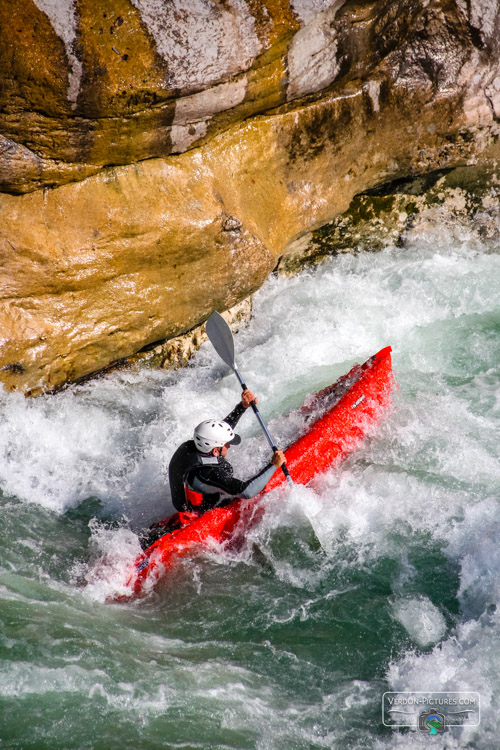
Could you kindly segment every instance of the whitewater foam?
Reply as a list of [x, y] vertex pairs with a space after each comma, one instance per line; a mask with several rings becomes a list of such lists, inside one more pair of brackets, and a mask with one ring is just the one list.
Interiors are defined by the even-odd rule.
[[[235, 337], [240, 372], [259, 397], [260, 409], [278, 443], [286, 444], [302, 426], [295, 410], [306, 397], [389, 343], [393, 348], [393, 363], [399, 388], [385, 420], [354, 455], [307, 486], [270, 492], [263, 521], [249, 532], [247, 543], [239, 552], [217, 548], [181, 565], [174, 583], [139, 605], [105, 607], [102, 603], [140, 550], [137, 531], [171, 512], [166, 476], [169, 457], [202, 418], [228, 414], [240, 396], [237, 381], [206, 343], [188, 367], [179, 372], [120, 372], [36, 401], [0, 391], [0, 488], [18, 500], [4, 506], [6, 557], [0, 569], [2, 606], [24, 608], [28, 620], [47, 588], [58, 601], [39, 618], [40, 650], [28, 639], [27, 649], [42, 671], [54, 659], [52, 639], [56, 608], [71, 602], [76, 628], [82, 627], [84, 672], [47, 673], [48, 684], [76, 696], [75, 722], [89, 704], [96, 716], [102, 700], [113, 709], [113, 731], [128, 737], [132, 727], [124, 720], [128, 706], [141, 717], [139, 742], [151, 740], [149, 717], [188, 706], [193, 723], [198, 715], [213, 744], [281, 747], [426, 747], [430, 739], [416, 733], [380, 735], [380, 699], [385, 690], [477, 690], [481, 695], [481, 727], [457, 728], [443, 735], [439, 747], [492, 749], [497, 744], [500, 685], [497, 666], [500, 634], [499, 475], [498, 453], [500, 256], [494, 246], [486, 248], [470, 228], [439, 227], [408, 234], [406, 247], [331, 259], [318, 269], [291, 280], [271, 279], [255, 297], [253, 321]], [[251, 412], [237, 426], [245, 441], [231, 456], [238, 474], [247, 477], [268, 459], [270, 453]], [[89, 534], [94, 557], [107, 557], [111, 570], [83, 590], [66, 581], [72, 561], [78, 583], [87, 571]], [[99, 502], [101, 521], [88, 529], [78, 514], [89, 497]], [[99, 670], [92, 700], [83, 684], [93, 669]], [[10, 650], [17, 637], [14, 614], [5, 627]], [[179, 663], [170, 659], [167, 640], [178, 636]], [[63, 552], [61, 541], [78, 522], [80, 531]], [[196, 686], [188, 676], [206, 662], [210, 663]], [[153, 686], [133, 691], [142, 669]], [[205, 689], [211, 692], [201, 714], [198, 707]], [[162, 693], [157, 675], [173, 689]], [[62, 730], [52, 721], [46, 735]]]

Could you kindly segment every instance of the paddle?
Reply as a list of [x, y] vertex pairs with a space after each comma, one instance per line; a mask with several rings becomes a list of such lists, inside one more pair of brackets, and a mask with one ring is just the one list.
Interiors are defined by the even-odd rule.
[[[236, 366], [234, 354], [234, 343], [232, 333], [229, 326], [221, 315], [217, 312], [213, 312], [206, 322], [206, 331], [209, 338], [216, 351], [223, 361], [233, 370], [237, 377], [243, 391], [247, 389], [246, 385]], [[256, 403], [252, 400], [251, 406], [262, 428], [273, 451], [277, 451], [278, 449], [269, 432], [263, 420]], [[286, 464], [282, 464], [281, 468], [289, 483], [293, 484], [293, 482]]]

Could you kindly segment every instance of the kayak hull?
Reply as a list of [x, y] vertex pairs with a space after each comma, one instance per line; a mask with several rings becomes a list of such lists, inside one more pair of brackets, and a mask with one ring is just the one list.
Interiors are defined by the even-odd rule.
[[[394, 383], [391, 359], [391, 347], [386, 347], [372, 357], [363, 365], [358, 365], [328, 388], [313, 396], [303, 408], [306, 421], [310, 410], [311, 416], [307, 431], [285, 450], [287, 466], [295, 484], [307, 484], [315, 476], [340, 461], [358, 446], [389, 404]], [[122, 600], [148, 593], [164, 575], [175, 560], [189, 553], [201, 545], [206, 548], [229, 539], [240, 522], [246, 527], [260, 517], [263, 511], [261, 497], [286, 482], [282, 471], [277, 470], [261, 494], [249, 501], [237, 499], [225, 508], [214, 508], [176, 531], [166, 534], [142, 553], [136, 560], [133, 570], [129, 571], [127, 585], [130, 595], [117, 597]]]

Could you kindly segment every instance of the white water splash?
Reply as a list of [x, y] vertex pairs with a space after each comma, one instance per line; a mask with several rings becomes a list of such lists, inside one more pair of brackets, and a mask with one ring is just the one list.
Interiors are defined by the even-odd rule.
[[394, 617], [400, 622], [407, 631], [412, 639], [421, 647], [426, 647], [441, 640], [445, 634], [446, 630], [446, 623], [442, 614], [436, 606], [426, 597], [418, 597], [420, 598], [401, 599], [397, 600], [393, 606]]
[[[498, 672], [500, 558], [497, 552], [500, 523], [498, 444], [500, 334], [500, 256], [496, 245], [484, 246], [473, 228], [439, 225], [409, 236], [407, 247], [331, 259], [316, 271], [289, 280], [271, 279], [256, 297], [252, 322], [235, 337], [239, 368], [259, 399], [260, 409], [278, 443], [285, 444], [300, 427], [295, 416], [286, 417], [311, 392], [320, 389], [388, 343], [392, 345], [394, 368], [399, 388], [386, 419], [363, 446], [340, 467], [317, 477], [310, 486], [281, 490], [268, 496], [266, 516], [248, 538], [262, 549], [279, 584], [305, 594], [296, 601], [277, 596], [256, 639], [266, 640], [268, 630], [281, 624], [313, 623], [320, 598], [344, 596], [342, 588], [321, 589], [326, 570], [370, 571], [386, 558], [400, 564], [387, 597], [387, 608], [412, 646], [391, 661], [385, 677], [350, 681], [305, 706], [282, 705], [279, 685], [260, 695], [256, 686], [262, 675], [245, 670], [223, 681], [227, 664], [212, 661], [210, 710], [217, 711], [222, 699], [225, 726], [257, 737], [261, 748], [290, 744], [291, 731], [299, 748], [348, 746], [340, 724], [367, 703], [380, 701], [383, 690], [478, 690], [482, 698], [481, 728], [461, 728], [447, 734], [441, 747], [494, 748], [498, 730], [500, 684]], [[23, 502], [62, 513], [90, 496], [99, 498], [106, 513], [116, 520], [129, 516], [132, 529], [95, 527], [92, 540], [119, 571], [138, 553], [136, 530], [168, 513], [166, 471], [170, 455], [201, 419], [228, 413], [239, 397], [238, 384], [207, 343], [195, 356], [190, 367], [178, 372], [115, 373], [50, 397], [29, 401], [16, 394], [0, 393], [0, 487]], [[439, 553], [456, 572], [458, 611], [454, 622], [445, 622], [440, 601], [413, 588], [416, 574], [405, 544], [415, 538]], [[268, 459], [268, 448], [251, 413], [244, 416], [238, 429], [246, 440], [232, 454], [237, 473], [246, 477]], [[197, 562], [186, 580], [194, 594], [205, 591], [204, 567], [220, 560], [220, 590], [226, 598], [237, 566], [250, 565], [249, 546], [239, 554], [211, 553]], [[274, 550], [272, 543], [285, 530], [316, 537], [322, 548], [304, 553], [310, 565]], [[358, 734], [367, 747], [427, 747], [429, 739], [412, 734], [379, 736], [379, 727], [365, 726]], [[290, 659], [290, 671], [304, 664], [282, 644], [279, 659]], [[108, 591], [95, 581], [93, 607], [105, 599]], [[103, 689], [120, 701], [120, 689], [107, 682]], [[190, 679], [191, 662], [177, 679]], [[145, 691], [143, 716], [153, 693]], [[165, 596], [165, 614], [173, 617]], [[258, 595], [267, 594], [263, 579]], [[321, 726], [320, 738], [310, 727]], [[133, 606], [123, 616], [134, 617]]]

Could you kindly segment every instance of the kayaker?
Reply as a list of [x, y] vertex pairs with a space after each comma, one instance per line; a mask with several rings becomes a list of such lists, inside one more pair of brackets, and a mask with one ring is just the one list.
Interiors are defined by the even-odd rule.
[[216, 419], [204, 420], [194, 430], [193, 439], [184, 443], [176, 450], [169, 464], [169, 481], [173, 505], [178, 512], [174, 516], [151, 527], [142, 545], [149, 546], [163, 535], [215, 507], [224, 507], [237, 498], [250, 499], [262, 491], [274, 473], [285, 461], [285, 454], [279, 450], [275, 452], [270, 463], [255, 475], [246, 481], [234, 477], [233, 467], [226, 458], [230, 446], [240, 444], [242, 438], [234, 432], [234, 428], [245, 411], [256, 398], [250, 390], [245, 390], [242, 394], [242, 399], [223, 421]]

